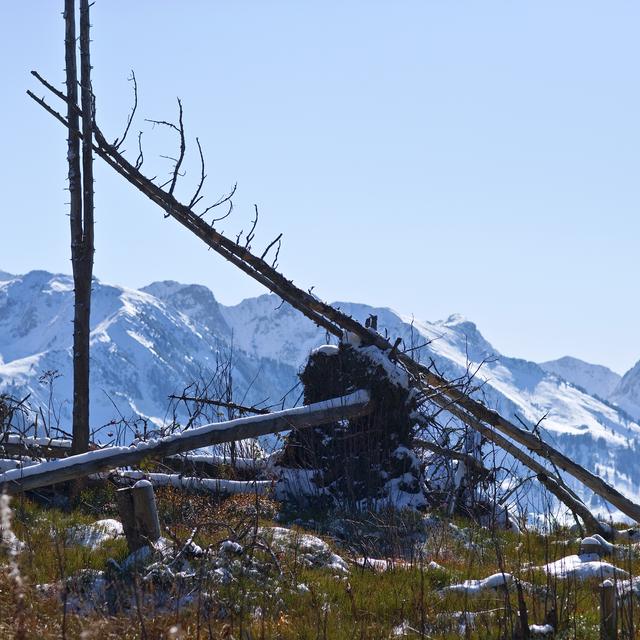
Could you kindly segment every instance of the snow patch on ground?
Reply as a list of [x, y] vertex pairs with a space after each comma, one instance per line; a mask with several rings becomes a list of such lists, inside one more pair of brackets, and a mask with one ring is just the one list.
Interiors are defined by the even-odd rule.
[[327, 543], [315, 536], [298, 532], [293, 530], [281, 527], [260, 527], [259, 532], [269, 543], [276, 554], [295, 552], [297, 557], [303, 565], [311, 567], [323, 567], [341, 573], [349, 573], [347, 562], [341, 557], [333, 552]]
[[513, 576], [509, 573], [496, 573], [484, 579], [478, 580], [466, 580], [460, 584], [456, 584], [444, 587], [443, 592], [447, 592], [462, 593], [468, 596], [477, 596], [487, 591], [495, 591], [508, 589], [513, 581]]
[[607, 562], [601, 561], [598, 554], [592, 553], [593, 554], [570, 555], [540, 567], [540, 569], [546, 573], [559, 579], [574, 579], [581, 581], [592, 579], [602, 580], [616, 577], [621, 578], [629, 576], [627, 572]]
[[103, 519], [89, 525], [81, 525], [71, 528], [67, 533], [67, 540], [69, 544], [75, 544], [95, 550], [108, 540], [112, 540], [124, 534], [123, 526], [120, 522], [114, 519]]

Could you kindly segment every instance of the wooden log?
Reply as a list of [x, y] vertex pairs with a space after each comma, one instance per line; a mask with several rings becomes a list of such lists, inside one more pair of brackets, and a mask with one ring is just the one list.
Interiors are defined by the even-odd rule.
[[121, 520], [129, 549], [132, 553], [140, 548], [158, 540], [161, 532], [155, 497], [152, 484], [146, 480], [139, 480], [134, 486], [120, 489], [116, 493], [116, 499]]
[[0, 456], [20, 456], [40, 458], [57, 458], [67, 456], [71, 454], [71, 440], [66, 440], [51, 438], [41, 438], [21, 437], [19, 434], [11, 433], [0, 434]]
[[433, 396], [433, 391], [429, 390], [432, 394], [434, 402], [457, 417], [467, 425], [475, 428], [475, 425], [483, 423], [488, 426], [484, 427], [495, 433], [495, 430], [502, 432], [534, 453], [550, 461], [562, 470], [576, 478], [595, 493], [615, 506], [628, 516], [640, 522], [640, 506], [629, 499], [598, 476], [586, 469], [531, 433], [514, 425], [495, 412], [455, 390], [449, 392], [453, 394], [455, 404], [443, 397]]
[[[187, 475], [203, 475], [213, 477], [224, 467], [233, 466], [234, 470], [245, 476], [250, 476], [264, 469], [268, 462], [268, 458], [256, 458], [238, 457], [232, 462], [230, 456], [225, 456], [218, 454], [189, 456], [177, 455], [164, 458], [158, 462], [160, 466]], [[0, 461], [12, 459], [15, 468], [21, 467], [24, 458], [29, 460], [33, 458], [46, 459], [67, 457], [71, 455], [70, 440], [68, 446], [31, 443], [20, 441], [14, 441], [0, 443]], [[94, 443], [90, 443], [90, 450], [101, 448]]]
[[136, 526], [139, 537], [147, 544], [155, 542], [159, 539], [161, 534], [160, 525], [153, 486], [148, 480], [139, 480], [131, 489]]
[[616, 595], [616, 589], [614, 583], [610, 580], [605, 580], [600, 586], [600, 640], [617, 640], [617, 618]]
[[467, 467], [482, 477], [489, 476], [493, 471], [484, 466], [480, 460], [469, 454], [440, 446], [426, 440], [418, 438], [414, 438], [413, 443], [415, 447], [425, 449], [443, 457], [463, 462]]
[[139, 535], [135, 517], [133, 499], [131, 487], [116, 490], [116, 500], [119, 514], [129, 549], [131, 553], [144, 546], [144, 542]]
[[266, 495], [273, 486], [273, 482], [269, 480], [251, 480], [247, 481], [210, 478], [189, 477], [178, 474], [150, 473], [139, 471], [120, 471], [110, 477], [116, 482], [129, 482], [143, 479], [148, 481], [155, 487], [161, 487], [168, 486], [189, 491], [195, 491], [225, 495], [246, 494]]
[[[336, 336], [343, 337], [346, 332], [356, 336], [367, 344], [373, 344], [383, 351], [390, 353], [412, 373], [416, 381], [440, 407], [447, 409], [452, 403], [464, 409], [459, 418], [471, 427], [467, 415], [500, 431], [531, 451], [550, 460], [561, 469], [575, 477], [595, 493], [608, 501], [634, 520], [640, 521], [640, 507], [603, 480], [532, 434], [522, 429], [462, 391], [454, 384], [414, 360], [410, 355], [397, 351], [385, 337], [367, 328], [351, 317], [296, 286], [263, 259], [251, 253], [249, 249], [220, 234], [190, 207], [181, 203], [145, 176], [111, 145], [96, 126], [94, 151], [110, 166], [166, 212], [226, 259], [276, 294], [319, 326]], [[28, 90], [28, 95], [80, 138], [82, 133], [42, 99]], [[69, 104], [67, 97], [36, 73], [31, 73], [56, 96]]]
[[371, 413], [373, 406], [368, 391], [360, 390], [346, 396], [266, 415], [251, 416], [224, 422], [207, 425], [154, 441], [144, 442], [128, 447], [112, 447], [10, 471], [0, 474], [0, 485], [7, 493], [15, 493], [82, 477], [108, 469], [136, 464], [145, 459], [157, 459], [206, 446], [279, 432], [295, 428], [306, 428], [338, 420], [359, 417]]
[[608, 539], [611, 537], [610, 529], [600, 522], [596, 518], [579, 498], [571, 493], [553, 477], [548, 474], [538, 474], [537, 479], [544, 485], [546, 489], [567, 506], [574, 516], [581, 518], [588, 533], [597, 533]]
[[162, 459], [161, 464], [165, 469], [169, 469], [186, 476], [215, 477], [220, 475], [221, 470], [232, 468], [240, 479], [252, 480], [257, 473], [265, 470], [269, 464], [269, 457], [259, 458], [236, 457], [232, 462], [230, 455], [225, 456], [213, 454], [214, 455], [173, 456]]

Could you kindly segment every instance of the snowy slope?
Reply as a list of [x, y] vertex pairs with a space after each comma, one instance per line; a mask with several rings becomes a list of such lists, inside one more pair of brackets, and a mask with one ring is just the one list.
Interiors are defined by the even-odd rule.
[[271, 358], [297, 368], [303, 364], [311, 350], [329, 339], [323, 332], [288, 304], [281, 304], [281, 300], [274, 295], [267, 294], [254, 298], [248, 299], [235, 306], [222, 308], [222, 313], [229, 325], [234, 328], [234, 339], [241, 348], [253, 356]]
[[622, 378], [610, 396], [611, 401], [638, 419], [640, 419], [640, 362], [637, 362]]
[[[192, 382], [209, 380], [216, 367], [217, 358], [224, 358], [230, 347], [230, 330], [219, 312], [213, 295], [203, 287], [178, 287], [164, 283], [150, 288], [169, 298], [173, 295], [183, 311], [149, 293], [106, 285], [96, 280], [93, 287], [91, 347], [92, 426], [96, 428], [119, 416], [142, 415], [159, 424], [164, 420], [168, 405], [168, 394], [180, 392]], [[42, 377], [46, 371], [57, 371], [54, 383], [54, 409], [64, 429], [68, 429], [70, 414], [72, 380], [71, 357], [73, 302], [73, 286], [71, 277], [38, 271], [0, 282], [0, 391], [24, 395], [30, 391], [34, 403], [48, 405], [49, 389]], [[276, 400], [284, 394], [295, 374], [292, 368], [273, 361], [251, 357], [235, 349], [234, 384], [241, 396], [252, 384], [246, 402], [258, 402], [268, 397]]]
[[590, 394], [601, 398], [608, 399], [620, 381], [622, 376], [601, 365], [591, 364], [570, 356], [566, 356], [559, 359], [540, 363], [541, 367], [546, 371], [555, 374], [573, 384], [582, 387]]
[[[92, 422], [96, 427], [118, 416], [112, 401], [124, 415], [141, 414], [159, 423], [165, 418], [168, 395], [211, 375], [219, 355], [234, 347], [234, 382], [241, 395], [251, 386], [245, 402], [278, 401], [296, 382], [296, 375], [311, 349], [327, 341], [327, 334], [273, 295], [264, 295], [228, 308], [218, 303], [212, 292], [203, 286], [164, 282], [154, 283], [139, 291], [106, 285], [95, 280], [92, 325]], [[477, 394], [490, 406], [508, 417], [534, 426], [539, 420], [548, 440], [634, 498], [640, 501], [640, 467], [636, 464], [640, 440], [640, 426], [613, 404], [588, 393], [584, 371], [594, 371], [589, 365], [574, 367], [583, 377], [570, 376], [565, 365], [563, 376], [544, 365], [502, 355], [486, 341], [473, 323], [457, 315], [438, 322], [419, 321], [387, 309], [376, 309], [362, 304], [336, 303], [342, 310], [363, 322], [371, 314], [377, 315], [379, 331], [403, 338], [405, 348], [420, 347], [413, 352], [425, 362], [432, 360], [443, 374], [456, 378], [468, 369], [477, 370], [476, 382], [484, 382]], [[72, 380], [70, 356], [73, 283], [68, 276], [34, 272], [0, 281], [0, 391], [31, 392], [39, 403], [47, 404], [48, 388], [38, 380], [46, 370], [57, 370], [62, 376], [55, 381], [55, 394], [64, 427], [68, 429]], [[618, 383], [613, 399], [629, 410], [640, 407], [640, 371], [639, 364]], [[287, 398], [287, 405], [296, 400], [296, 391]], [[601, 390], [604, 378], [592, 380]]]

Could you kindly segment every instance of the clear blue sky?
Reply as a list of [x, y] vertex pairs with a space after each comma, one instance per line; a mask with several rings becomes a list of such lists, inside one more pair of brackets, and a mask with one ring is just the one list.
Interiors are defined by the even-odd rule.
[[[570, 354], [624, 371], [640, 358], [638, 272], [640, 217], [640, 4], [635, 2], [545, 1], [286, 2], [97, 0], [93, 10], [93, 59], [99, 123], [112, 138], [120, 134], [130, 103], [129, 69], [136, 69], [140, 92], [138, 128], [145, 128], [147, 172], [161, 174], [170, 168], [157, 154], [174, 152], [169, 132], [151, 130], [142, 118], [170, 119], [175, 114], [175, 96], [183, 98], [189, 142], [198, 134], [208, 159], [208, 193], [213, 199], [238, 181], [235, 215], [220, 228], [230, 234], [249, 224], [253, 202], [260, 206], [261, 219], [254, 247], [261, 249], [280, 231], [285, 233], [280, 263], [285, 274], [329, 300], [345, 299], [387, 306], [431, 321], [458, 312], [470, 317], [501, 352], [540, 361]], [[39, 88], [28, 72], [34, 67], [55, 83], [63, 82], [62, 1], [25, 0], [4, 6], [0, 43], [3, 66], [1, 174], [3, 178], [1, 269], [19, 273], [38, 268], [70, 273], [65, 182], [65, 136], [61, 127], [25, 96], [26, 88]], [[106, 281], [137, 287], [159, 278], [205, 283], [224, 304], [262, 292], [261, 288], [209, 251], [96, 160], [96, 275]], [[187, 199], [197, 177], [197, 163], [191, 163], [179, 189]]]

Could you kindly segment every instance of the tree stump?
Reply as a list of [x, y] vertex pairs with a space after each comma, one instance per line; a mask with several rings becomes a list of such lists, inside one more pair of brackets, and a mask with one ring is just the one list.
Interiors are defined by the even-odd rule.
[[158, 540], [161, 532], [155, 497], [152, 484], [147, 480], [140, 480], [132, 487], [121, 489], [116, 492], [116, 497], [120, 516], [124, 531], [130, 551], [134, 552], [142, 547]]

